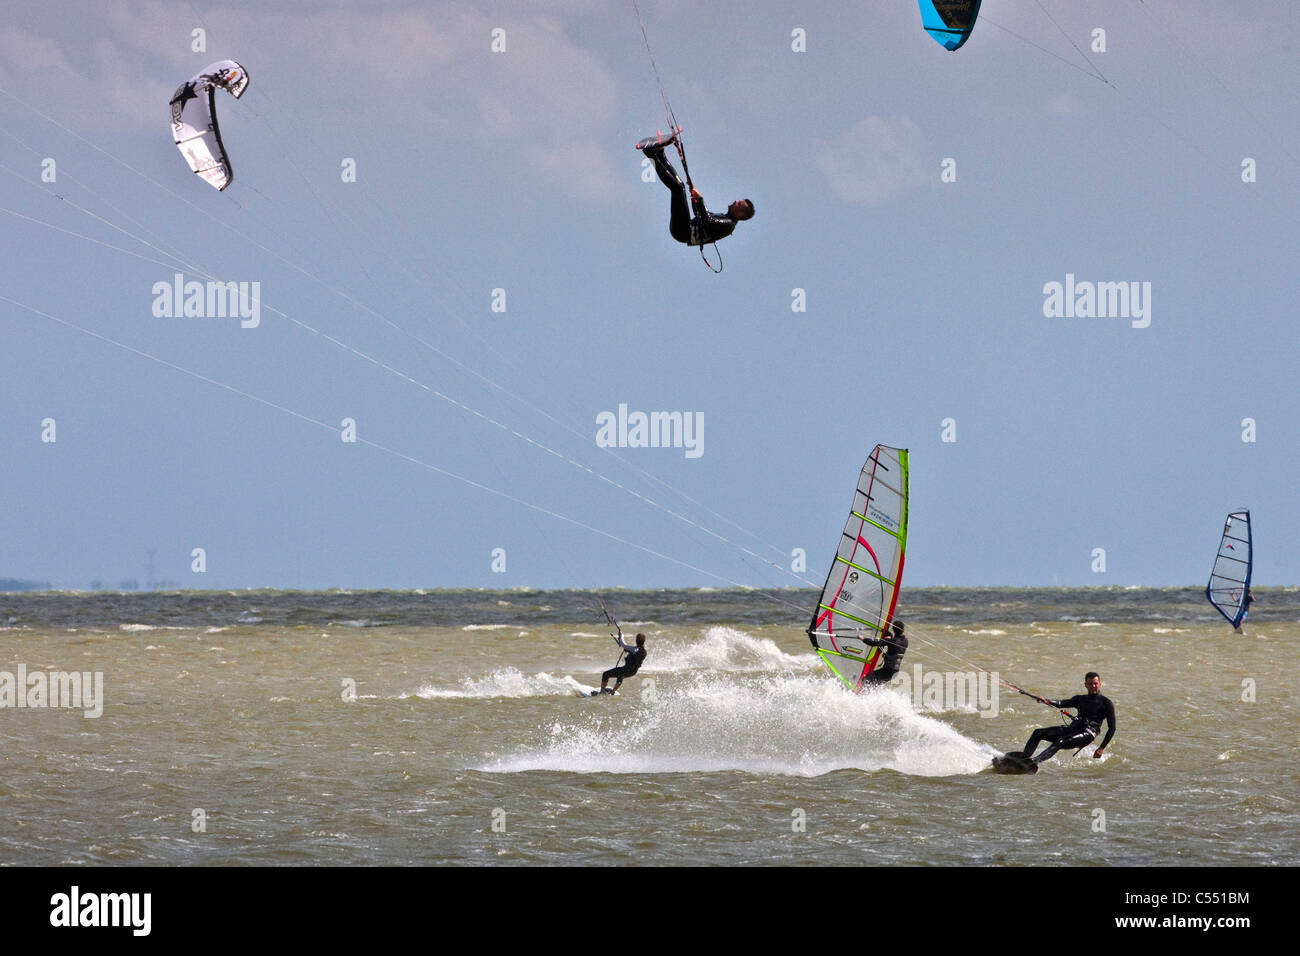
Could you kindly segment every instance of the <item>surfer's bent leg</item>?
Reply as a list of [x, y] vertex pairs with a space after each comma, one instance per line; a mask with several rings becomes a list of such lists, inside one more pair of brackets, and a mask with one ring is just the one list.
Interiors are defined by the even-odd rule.
[[884, 665], [862, 678], [862, 684], [866, 685], [885, 684], [892, 680], [898, 671], [898, 667], [896, 663], [894, 666]]
[[671, 194], [670, 209], [670, 233], [675, 240], [684, 243], [689, 243], [691, 216], [686, 187], [664, 155], [662, 148], [644, 150], [645, 155], [649, 157], [655, 165], [656, 171], [662, 183], [669, 189]]
[[1080, 749], [1095, 740], [1095, 735], [1086, 731], [1066, 736], [1056, 742], [1038, 758], [1038, 762], [1043, 762], [1050, 758], [1058, 751], [1062, 749]]
[[1069, 727], [1063, 726], [1036, 729], [1023, 749], [1026, 758], [1032, 757], [1039, 743], [1043, 741], [1054, 742], [1058, 740]]
[[[1046, 750], [1038, 757], [1036, 762], [1042, 763], [1049, 759], [1062, 749], [1080, 749], [1095, 740], [1095, 735], [1085, 730], [1061, 736]], [[1025, 754], [1029, 757], [1029, 750]], [[1059, 728], [1065, 730], [1069, 728]]]
[[873, 679], [881, 683], [886, 683], [892, 680], [896, 676], [900, 669], [901, 659], [890, 661], [887, 658], [883, 665], [870, 675]]

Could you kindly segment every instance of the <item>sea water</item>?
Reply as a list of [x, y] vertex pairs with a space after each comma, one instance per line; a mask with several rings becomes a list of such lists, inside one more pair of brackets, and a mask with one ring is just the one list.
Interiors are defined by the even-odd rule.
[[[1300, 864], [1300, 790], [1293, 751], [1300, 710], [1300, 591], [1261, 588], [1244, 636], [1235, 634], [1194, 589], [913, 589], [901, 610], [911, 641], [900, 682], [862, 694], [851, 694], [814, 655], [804, 632], [815, 595], [801, 591], [603, 591], [626, 636], [647, 634], [648, 662], [614, 697], [580, 698], [620, 656], [591, 591], [61, 593], [0, 595], [0, 670], [11, 677], [0, 720], [6, 770], [0, 783], [0, 861], [6, 864], [925, 864], [1208, 865]], [[1061, 723], [1060, 714], [992, 680], [992, 675], [1048, 698], [1080, 694], [1086, 671], [1097, 670], [1117, 713], [1117, 733], [1101, 759], [1064, 750], [1032, 777], [987, 773], [992, 755], [1021, 748], [1033, 728]], [[30, 698], [31, 675], [75, 673], [102, 676], [98, 716], [67, 693]]]

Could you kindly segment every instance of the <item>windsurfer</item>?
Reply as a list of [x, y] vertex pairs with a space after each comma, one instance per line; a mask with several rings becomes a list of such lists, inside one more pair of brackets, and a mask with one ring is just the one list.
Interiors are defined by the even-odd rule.
[[1039, 742], [1049, 741], [1051, 746], [1034, 762], [1042, 763], [1064, 748], [1081, 749], [1094, 740], [1104, 719], [1107, 724], [1107, 734], [1094, 753], [1094, 758], [1100, 758], [1115, 732], [1116, 721], [1113, 703], [1100, 693], [1101, 682], [1097, 672], [1088, 672], [1083, 683], [1088, 693], [1063, 700], [1039, 699], [1044, 703], [1059, 709], [1074, 708], [1078, 715], [1067, 725], [1035, 729], [1023, 751], [1025, 759], [1032, 759]]
[[[731, 235], [738, 222], [750, 219], [754, 214], [754, 204], [748, 199], [740, 199], [731, 203], [725, 216], [708, 211], [699, 192], [692, 188], [689, 195], [690, 203], [688, 207], [688, 189], [664, 154], [665, 147], [673, 142], [674, 136], [662, 142], [655, 142], [653, 137], [637, 145], [653, 163], [660, 180], [671, 191], [670, 216], [670, 233], [676, 241], [693, 245], [706, 245]], [[693, 207], [694, 217], [690, 214]]]
[[1244, 634], [1243, 624], [1248, 616], [1250, 607], [1255, 599], [1252, 591], [1248, 588], [1243, 606], [1241, 621], [1234, 629], [1235, 633], [1240, 634]]
[[[625, 678], [635, 675], [646, 659], [647, 653], [645, 648], [646, 636], [642, 633], [637, 633], [635, 646], [625, 643], [620, 636], [614, 638], [626, 655], [626, 661], [620, 665], [605, 671], [602, 675], [601, 693], [616, 693]], [[615, 678], [616, 682], [612, 691], [606, 690], [606, 685], [611, 678]]]
[[863, 678], [862, 683], [887, 683], [898, 673], [904, 655], [908, 646], [908, 640], [904, 633], [904, 623], [896, 618], [891, 624], [888, 638], [870, 639], [863, 638], [863, 643], [870, 646], [887, 648], [882, 663]]

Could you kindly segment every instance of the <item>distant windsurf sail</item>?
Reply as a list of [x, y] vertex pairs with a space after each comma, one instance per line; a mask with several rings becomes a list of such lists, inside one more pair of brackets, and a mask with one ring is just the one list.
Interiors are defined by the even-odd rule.
[[838, 548], [807, 632], [814, 647], [833, 672], [855, 691], [882, 660], [884, 648], [866, 645], [865, 640], [879, 640], [894, 618], [905, 557], [908, 513], [908, 451], [878, 444], [864, 464]]
[[950, 51], [955, 51], [965, 43], [973, 30], [980, 6], [981, 0], [919, 0], [919, 5], [925, 30], [939, 43]]
[[1239, 626], [1246, 615], [1250, 601], [1250, 585], [1253, 560], [1252, 540], [1249, 510], [1230, 513], [1225, 522], [1221, 540], [1206, 592], [1207, 598], [1234, 628]]

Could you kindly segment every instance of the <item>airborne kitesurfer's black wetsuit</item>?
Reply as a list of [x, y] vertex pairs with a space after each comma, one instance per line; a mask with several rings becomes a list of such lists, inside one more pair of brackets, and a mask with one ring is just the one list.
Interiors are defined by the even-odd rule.
[[888, 639], [864, 640], [867, 645], [879, 647], [883, 646], [887, 648], [884, 658], [879, 667], [863, 678], [863, 683], [887, 683], [897, 674], [900, 668], [902, 659], [908, 647], [908, 639], [901, 633], [896, 633]]
[[1094, 740], [1103, 720], [1107, 722], [1108, 731], [1099, 748], [1103, 751], [1114, 735], [1116, 722], [1113, 703], [1106, 697], [1100, 694], [1083, 694], [1064, 700], [1046, 700], [1048, 704], [1059, 709], [1075, 708], [1078, 714], [1070, 724], [1048, 728], [1041, 728], [1034, 731], [1024, 749], [1025, 757], [1031, 758], [1040, 741], [1048, 741], [1052, 745], [1035, 761], [1040, 763], [1048, 759], [1062, 748], [1082, 748]]
[[[731, 235], [738, 222], [728, 216], [718, 215], [708, 211], [701, 202], [690, 201], [688, 190], [664, 155], [664, 147], [646, 147], [642, 152], [654, 162], [659, 179], [671, 191], [670, 218], [670, 233], [675, 240], [692, 245], [706, 245]], [[693, 203], [695, 216], [692, 222], [691, 207]]]

